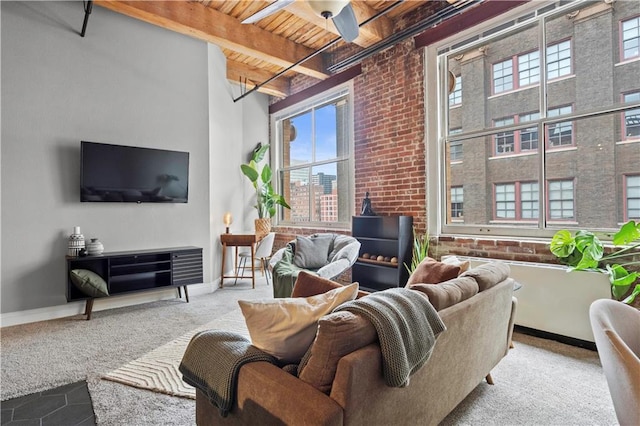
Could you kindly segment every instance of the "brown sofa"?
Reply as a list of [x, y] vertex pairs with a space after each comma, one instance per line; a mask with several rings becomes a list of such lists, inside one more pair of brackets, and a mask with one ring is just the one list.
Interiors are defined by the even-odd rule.
[[503, 264], [487, 264], [464, 272], [465, 278], [457, 278], [448, 282], [455, 285], [455, 280], [477, 280], [481, 291], [469, 298], [439, 311], [440, 316], [447, 328], [438, 338], [431, 356], [421, 368], [411, 376], [409, 386], [402, 388], [387, 387], [383, 378], [380, 347], [377, 343], [369, 344], [341, 358], [329, 394], [324, 393], [293, 375], [270, 363], [256, 362], [243, 365], [239, 371], [236, 403], [228, 416], [223, 418], [202, 392], [196, 391], [196, 419], [198, 425], [228, 424], [261, 425], [341, 425], [345, 424], [364, 425], [436, 425], [443, 419], [486, 377], [490, 381], [489, 371], [507, 354], [510, 343], [515, 309], [513, 294], [514, 282], [508, 276], [508, 267]]

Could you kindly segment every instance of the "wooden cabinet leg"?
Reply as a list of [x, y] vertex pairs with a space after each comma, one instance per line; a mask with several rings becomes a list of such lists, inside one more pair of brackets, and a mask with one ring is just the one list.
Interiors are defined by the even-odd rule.
[[92, 311], [94, 300], [93, 298], [86, 300], [85, 310], [86, 320], [90, 320], [91, 318]]
[[488, 374], [485, 378], [488, 384], [490, 385], [494, 385], [493, 378], [492, 380], [491, 374]]
[[186, 285], [182, 287], [184, 287], [185, 298], [187, 303], [189, 303], [189, 297], [187, 287]]

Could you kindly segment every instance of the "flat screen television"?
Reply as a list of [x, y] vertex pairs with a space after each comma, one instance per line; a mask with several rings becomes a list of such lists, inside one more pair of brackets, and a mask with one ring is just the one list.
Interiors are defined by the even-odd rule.
[[186, 203], [188, 198], [189, 152], [184, 152], [81, 141], [81, 202]]

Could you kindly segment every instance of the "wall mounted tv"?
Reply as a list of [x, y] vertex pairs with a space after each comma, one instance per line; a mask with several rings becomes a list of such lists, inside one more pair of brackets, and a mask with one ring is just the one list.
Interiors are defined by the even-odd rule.
[[81, 201], [86, 202], [187, 203], [188, 197], [189, 153], [183, 152], [81, 141]]

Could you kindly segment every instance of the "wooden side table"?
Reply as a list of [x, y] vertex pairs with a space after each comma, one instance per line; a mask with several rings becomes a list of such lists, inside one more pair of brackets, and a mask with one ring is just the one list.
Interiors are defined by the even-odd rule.
[[[255, 273], [254, 262], [256, 245], [259, 240], [258, 236], [255, 234], [236, 234], [227, 233], [219, 235], [223, 247], [222, 252], [221, 278], [219, 287], [223, 289], [223, 283], [225, 278], [252, 278], [252, 288], [255, 288]], [[251, 276], [244, 275], [244, 268], [243, 271], [243, 275], [238, 275], [238, 269], [236, 264], [237, 260], [238, 247], [251, 247]], [[235, 258], [234, 267], [235, 275], [224, 276], [224, 271], [227, 247], [235, 247]]]

